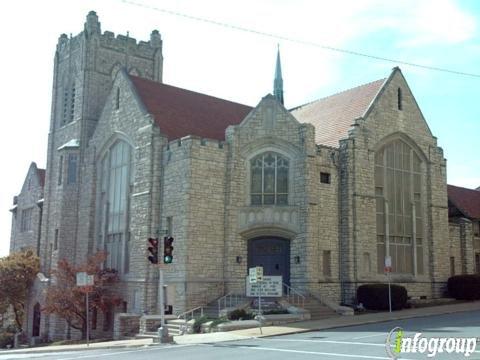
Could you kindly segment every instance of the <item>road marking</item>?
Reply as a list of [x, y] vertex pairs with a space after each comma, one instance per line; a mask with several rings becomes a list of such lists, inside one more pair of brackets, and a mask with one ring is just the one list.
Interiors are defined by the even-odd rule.
[[264, 341], [279, 341], [284, 342], [288, 341], [293, 342], [303, 342], [324, 343], [336, 344], [353, 345], [359, 345], [370, 346], [385, 347], [385, 344], [370, 343], [358, 342], [336, 341], [337, 340], [320, 340], [298, 339], [265, 339], [265, 338], [261, 340]]
[[352, 338], [352, 340], [357, 340], [361, 339], [374, 337], [381, 336], [385, 337], [386, 338], [388, 334], [384, 333], [380, 333], [382, 334], [374, 334], [368, 335], [357, 337]]
[[[87, 358], [112, 356], [123, 354], [137, 352], [143, 352], [155, 350], [178, 348], [192, 346], [192, 344], [186, 344], [182, 345], [162, 346], [157, 346], [132, 350], [122, 351], [113, 353], [99, 354], [87, 355], [79, 356], [64, 358], [56, 359], [59, 360], [71, 360]], [[100, 350], [110, 350], [108, 349], [97, 349]]]
[[[383, 357], [368, 355], [362, 355], [346, 354], [336, 353], [320, 352], [300, 350], [285, 349], [281, 349], [264, 347], [257, 347], [239, 346], [235, 348], [240, 348], [252, 350], [257, 350], [272, 351], [292, 353], [302, 354], [315, 355], [323, 356], [342, 357], [350, 358], [367, 359], [390, 360], [392, 359], [389, 357]], [[400, 358], [403, 360], [413, 360], [415, 359]]]

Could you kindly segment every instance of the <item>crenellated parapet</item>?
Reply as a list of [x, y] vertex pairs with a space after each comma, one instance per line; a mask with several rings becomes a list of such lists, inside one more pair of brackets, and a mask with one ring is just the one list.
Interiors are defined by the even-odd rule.
[[169, 141], [166, 146], [166, 151], [173, 153], [179, 152], [184, 153], [186, 149], [194, 151], [194, 152], [208, 150], [217, 151], [224, 154], [226, 145], [224, 141], [213, 139], [202, 138], [197, 136], [189, 135], [176, 140]]

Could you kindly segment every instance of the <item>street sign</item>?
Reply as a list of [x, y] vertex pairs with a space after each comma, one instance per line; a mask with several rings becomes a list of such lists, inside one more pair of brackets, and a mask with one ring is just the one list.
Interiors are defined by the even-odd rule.
[[257, 282], [257, 277], [256, 268], [250, 268], [249, 271], [249, 283], [251, 283], [252, 284]]
[[95, 285], [94, 284], [94, 277], [93, 275], [89, 275], [85, 272], [79, 272], [77, 273], [76, 274], [76, 285], [80, 287], [89, 286]]
[[386, 256], [385, 259], [385, 271], [386, 273], [390, 273], [392, 270], [392, 261], [391, 256]]
[[90, 275], [85, 272], [76, 272], [76, 284], [85, 295], [85, 305], [86, 321], [87, 325], [86, 330], [86, 334], [87, 346], [89, 346], [90, 333], [89, 312], [89, 298], [88, 293], [92, 291], [94, 283], [94, 275]]
[[259, 266], [255, 267], [249, 268], [249, 281], [251, 284], [264, 281], [263, 280], [263, 267]]
[[263, 281], [263, 267], [259, 266], [256, 267], [256, 272], [257, 282], [259, 282]]

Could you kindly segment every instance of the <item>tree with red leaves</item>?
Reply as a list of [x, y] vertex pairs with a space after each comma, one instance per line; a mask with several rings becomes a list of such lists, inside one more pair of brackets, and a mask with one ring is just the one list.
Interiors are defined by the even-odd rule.
[[101, 268], [107, 256], [104, 252], [99, 252], [87, 258], [87, 262], [76, 267], [65, 260], [59, 261], [56, 269], [52, 271], [52, 283], [48, 288], [46, 298], [46, 304], [43, 310], [46, 314], [55, 314], [61, 318], [65, 319], [69, 325], [73, 328], [81, 331], [82, 339], [86, 339], [86, 327], [87, 323], [86, 308], [85, 288], [81, 288], [76, 285], [76, 274], [79, 272], [85, 272], [90, 275], [94, 275], [94, 285], [88, 287], [89, 305], [89, 309], [90, 315], [94, 309], [104, 312], [121, 303], [121, 299], [114, 293], [112, 285], [118, 281], [118, 275], [116, 270]]

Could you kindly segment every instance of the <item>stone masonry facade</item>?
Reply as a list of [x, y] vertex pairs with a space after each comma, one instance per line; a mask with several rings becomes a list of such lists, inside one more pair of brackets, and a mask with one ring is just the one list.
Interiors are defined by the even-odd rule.
[[[328, 127], [309, 120], [315, 104], [288, 111], [274, 95], [266, 95], [253, 109], [162, 84], [162, 41], [158, 31], [153, 31], [148, 43], [102, 30], [97, 15], [90, 11], [83, 31], [74, 37], [60, 36], [55, 53], [52, 110], [45, 181], [40, 183], [36, 166], [32, 164], [21, 192], [12, 209], [12, 252], [27, 246], [36, 247], [41, 259], [41, 270], [46, 279], [60, 258], [79, 264], [98, 250], [109, 250], [109, 263], [119, 271], [120, 280], [115, 291], [123, 300], [122, 306], [112, 310], [116, 322], [127, 319], [125, 324], [107, 324], [107, 315], [99, 313], [93, 337], [108, 337], [120, 329], [136, 327], [139, 316], [159, 314], [159, 269], [148, 262], [147, 239], [174, 236], [174, 262], [164, 266], [167, 302], [176, 314], [211, 302], [227, 294], [245, 294], [248, 267], [264, 261], [280, 271], [288, 285], [301, 292], [339, 303], [354, 304], [356, 288], [363, 283], [381, 283], [387, 281], [378, 254], [378, 230], [375, 167], [381, 149], [395, 141], [410, 149], [420, 160], [418, 173], [421, 180], [415, 199], [420, 223], [414, 226], [422, 241], [412, 252], [415, 264], [413, 271], [392, 273], [392, 281], [406, 287], [410, 296], [433, 298], [444, 296], [446, 280], [454, 273], [473, 273], [475, 269], [473, 253], [477, 243], [467, 220], [455, 219], [449, 225], [445, 159], [400, 70], [395, 67], [387, 79], [380, 82], [361, 112], [342, 128], [334, 145], [318, 142], [318, 135], [330, 131]], [[259, 176], [254, 174], [253, 163], [264, 154], [271, 154], [289, 165], [284, 180], [286, 197], [279, 201], [280, 173], [278, 162], [273, 173], [264, 166], [261, 173], [262, 199], [270, 199], [266, 184], [274, 177], [276, 199], [254, 203], [253, 189]], [[61, 319], [41, 314], [41, 338], [52, 340], [80, 336]], [[216, 117], [201, 104], [210, 101], [232, 120], [242, 108], [241, 120], [218, 125], [224, 137], [202, 136], [208, 129], [197, 119]], [[30, 337], [33, 307], [42, 301], [49, 282], [37, 280], [32, 290], [28, 307], [27, 326]], [[20, 210], [33, 208], [30, 231], [21, 233]], [[262, 249], [272, 254], [270, 258], [260, 257], [251, 251], [259, 239], [266, 242]], [[279, 240], [288, 243], [288, 251], [280, 253]], [[179, 113], [186, 109], [194, 115], [187, 119]], [[177, 137], [170, 135], [184, 128], [187, 133]], [[174, 92], [176, 97], [165, 100], [168, 92]], [[171, 106], [183, 100], [176, 112]]]

